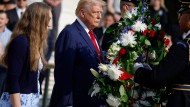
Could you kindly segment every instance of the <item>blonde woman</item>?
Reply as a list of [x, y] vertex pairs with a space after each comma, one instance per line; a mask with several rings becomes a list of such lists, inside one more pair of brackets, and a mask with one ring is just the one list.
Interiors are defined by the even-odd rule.
[[7, 77], [5, 85], [5, 90], [0, 99], [0, 107], [39, 107], [39, 98], [40, 92], [39, 88], [40, 88], [38, 79], [40, 70], [42, 70], [43, 66], [46, 62], [44, 59], [43, 50], [46, 43], [47, 36], [48, 26], [51, 26], [51, 20], [52, 16], [50, 7], [43, 3], [36, 2], [36, 3], [31, 4], [23, 15], [21, 19], [16, 26], [11, 37], [10, 43], [8, 45], [5, 50], [5, 53], [2, 60], [3, 64], [7, 67]]
[[165, 29], [168, 23], [167, 12], [167, 8], [166, 8], [164, 0], [150, 0], [150, 9], [153, 17], [155, 14], [159, 14], [158, 15], [160, 18], [160, 24], [162, 25], [162, 29]]

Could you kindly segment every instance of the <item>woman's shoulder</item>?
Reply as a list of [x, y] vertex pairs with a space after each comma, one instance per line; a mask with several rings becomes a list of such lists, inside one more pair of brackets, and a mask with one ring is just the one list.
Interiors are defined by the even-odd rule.
[[28, 37], [25, 35], [20, 35], [16, 36], [13, 40], [13, 42], [23, 43], [27, 44], [28, 42]]
[[29, 45], [28, 41], [28, 37], [25, 35], [19, 35], [17, 36], [12, 40], [11, 45], [15, 46], [13, 47], [25, 48]]

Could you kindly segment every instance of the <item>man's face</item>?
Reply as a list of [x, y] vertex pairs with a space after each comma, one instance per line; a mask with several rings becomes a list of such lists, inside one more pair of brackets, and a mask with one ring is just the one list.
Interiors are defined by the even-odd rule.
[[28, 0], [16, 0], [17, 6], [20, 8], [25, 8], [27, 6], [28, 2]]
[[0, 13], [0, 27], [4, 27], [8, 22], [8, 19], [5, 13]]
[[85, 24], [88, 28], [89, 29], [95, 29], [93, 28], [98, 27], [101, 19], [103, 10], [102, 5], [98, 4], [100, 5], [96, 4], [98, 5], [91, 6], [90, 8], [84, 10], [83, 9], [81, 13], [82, 15], [81, 16]]
[[190, 29], [190, 10], [185, 10], [187, 11], [180, 12], [178, 15], [179, 23], [181, 31], [186, 32], [188, 32]]
[[108, 16], [105, 16], [104, 21], [104, 27], [107, 28], [112, 24], [114, 23], [114, 17], [110, 15], [106, 15]]

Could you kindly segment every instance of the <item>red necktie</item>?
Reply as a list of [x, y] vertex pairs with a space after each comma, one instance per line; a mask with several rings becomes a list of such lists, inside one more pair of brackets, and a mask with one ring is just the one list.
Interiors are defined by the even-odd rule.
[[99, 60], [100, 58], [100, 49], [99, 49], [97, 44], [96, 41], [94, 34], [92, 30], [91, 30], [88, 32], [91, 38], [92, 43], [94, 44], [94, 48], [95, 47], [98, 54]]

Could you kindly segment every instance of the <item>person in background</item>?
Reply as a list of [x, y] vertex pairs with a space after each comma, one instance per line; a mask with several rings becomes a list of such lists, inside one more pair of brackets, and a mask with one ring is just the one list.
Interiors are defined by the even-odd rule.
[[103, 36], [107, 28], [115, 22], [114, 17], [115, 16], [111, 13], [107, 13], [104, 15], [103, 22], [103, 26], [96, 28], [93, 30], [95, 34], [98, 38], [100, 45], [101, 47], [102, 44]]
[[172, 45], [169, 51], [166, 56], [156, 67], [152, 69], [148, 64], [140, 64], [136, 63], [134, 67], [136, 72], [135, 71], [134, 81], [144, 86], [158, 89], [163, 87], [167, 87], [168, 92], [169, 90], [168, 97], [168, 101], [166, 107], [190, 107], [190, 77], [190, 54], [189, 56], [190, 50], [190, 22], [190, 4], [189, 0], [181, 0], [182, 7], [179, 11], [179, 18], [178, 16], [180, 28], [183, 33], [182, 38], [183, 36], [183, 41], [177, 42], [178, 43]]
[[121, 17], [121, 13], [120, 12], [116, 12], [114, 15], [115, 21], [116, 23], [120, 21]]
[[15, 8], [16, 4], [15, 5], [15, 0], [1, 0], [0, 3], [0, 10], [10, 10], [14, 8]]
[[165, 29], [167, 36], [168, 34], [171, 38], [172, 43], [174, 44], [178, 42], [179, 41], [183, 40], [182, 36], [183, 34], [183, 32], [181, 31], [179, 26], [169, 26]]
[[2, 41], [2, 45], [4, 49], [5, 48], [7, 44], [10, 39], [12, 33], [6, 26], [9, 21], [9, 20], [5, 11], [0, 11], [0, 40]]
[[52, 9], [53, 21], [53, 25], [51, 30], [50, 28], [50, 31], [48, 33], [48, 37], [47, 41], [48, 45], [48, 49], [46, 55], [45, 54], [46, 58], [46, 59], [48, 62], [50, 58], [53, 51], [54, 51], [56, 39], [58, 34], [58, 24], [61, 11], [61, 7], [62, 3], [63, 0], [44, 0], [44, 2], [48, 4]]
[[168, 10], [167, 14], [168, 20], [168, 26], [177, 26], [179, 29], [178, 15], [178, 13], [177, 15], [179, 8], [180, 10], [181, 5], [179, 0], [172, 0], [172, 3], [171, 0], [165, 0], [165, 4]]
[[[0, 61], [1, 59], [3, 54], [6, 46], [10, 39], [12, 33], [6, 26], [7, 22], [8, 24], [8, 19], [5, 11], [1, 10], [3, 11], [0, 11]], [[4, 84], [6, 76], [6, 68], [1, 65], [0, 66], [0, 96], [3, 91], [4, 85]]]
[[167, 8], [166, 8], [164, 0], [150, 0], [150, 9], [152, 17], [157, 14], [158, 14], [158, 15], [160, 19], [160, 23], [162, 27], [162, 29], [165, 29], [168, 23], [167, 12]]
[[29, 5], [35, 2], [43, 2], [43, 0], [28, 0], [28, 5]]
[[64, 107], [68, 106], [79, 107], [100, 107], [100, 100], [96, 97], [91, 97], [87, 94], [89, 90], [92, 85], [95, 78], [94, 77], [90, 70], [91, 68], [98, 69], [98, 65], [101, 61], [103, 64], [104, 60], [102, 58], [101, 48], [98, 44], [95, 34], [93, 33], [93, 29], [99, 26], [102, 15], [103, 9], [104, 4], [102, 0], [79, 0], [75, 13], [77, 17], [76, 21], [72, 24], [62, 30], [56, 42], [55, 51], [55, 67], [54, 72], [55, 82], [53, 90], [49, 107]]
[[22, 16], [25, 11], [28, 4], [28, 0], [16, 0], [16, 7], [13, 9], [7, 11], [7, 14], [9, 19], [9, 23], [7, 25], [8, 29], [9, 28], [12, 32], [14, 28], [17, 23]]
[[[121, 18], [120, 21], [124, 20], [123, 19], [122, 16], [124, 16], [125, 12], [126, 12], [135, 8], [138, 4], [138, 0], [121, 0], [120, 5], [121, 14]], [[104, 36], [102, 44], [102, 50], [106, 52], [109, 48], [111, 44], [115, 41], [116, 41], [117, 38], [115, 38], [116, 34], [110, 33], [105, 33]], [[118, 22], [111, 25], [111, 26], [106, 29], [108, 30], [110, 28], [116, 28], [118, 26]]]
[[0, 99], [0, 107], [39, 107], [40, 99], [40, 91], [39, 76], [40, 72], [43, 68], [43, 67], [46, 63], [44, 56], [43, 50], [46, 44], [46, 43], [48, 28], [51, 27], [51, 18], [52, 20], [51, 8], [47, 5], [46, 4], [37, 2], [32, 4], [28, 7], [18, 23], [15, 28], [12, 34], [10, 41], [5, 50], [5, 52], [2, 58], [2, 63], [6, 68], [7, 66], [7, 76], [5, 84], [5, 89]]
[[117, 12], [120, 12], [120, 1], [122, 0], [107, 0], [107, 12], [109, 12], [113, 14]]

